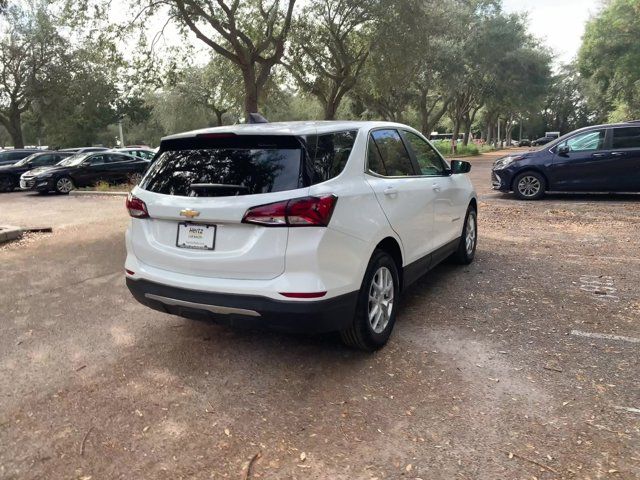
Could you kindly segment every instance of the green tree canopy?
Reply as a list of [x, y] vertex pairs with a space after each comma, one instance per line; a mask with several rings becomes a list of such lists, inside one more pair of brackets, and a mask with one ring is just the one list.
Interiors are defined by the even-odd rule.
[[578, 66], [580, 72], [590, 84], [589, 94], [595, 108], [611, 117], [613, 115], [640, 118], [640, 0], [610, 0], [600, 14], [588, 23], [579, 55]]

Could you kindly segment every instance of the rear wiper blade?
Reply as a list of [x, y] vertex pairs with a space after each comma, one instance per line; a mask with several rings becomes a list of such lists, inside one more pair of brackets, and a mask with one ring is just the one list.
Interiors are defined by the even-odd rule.
[[194, 183], [190, 185], [191, 190], [207, 189], [230, 190], [237, 190], [248, 191], [249, 189], [248, 187], [240, 185], [228, 184], [203, 183]]

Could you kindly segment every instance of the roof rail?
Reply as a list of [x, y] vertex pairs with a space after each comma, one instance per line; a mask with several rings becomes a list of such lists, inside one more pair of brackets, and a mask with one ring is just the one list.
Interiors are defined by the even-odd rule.
[[632, 120], [625, 122], [628, 123], [640, 123], [640, 119], [638, 120]]

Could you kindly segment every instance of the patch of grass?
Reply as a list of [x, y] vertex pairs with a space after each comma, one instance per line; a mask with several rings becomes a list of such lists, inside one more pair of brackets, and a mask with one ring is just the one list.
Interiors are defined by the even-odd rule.
[[107, 182], [101, 181], [90, 187], [81, 188], [78, 190], [86, 191], [109, 192], [127, 192], [131, 191], [136, 184], [132, 182], [121, 184], [111, 184]]
[[457, 146], [457, 151], [454, 155], [451, 150], [451, 142], [447, 140], [442, 140], [433, 142], [434, 145], [443, 156], [452, 156], [457, 157], [474, 156], [494, 150], [490, 145], [479, 146], [473, 143], [470, 143], [466, 146], [459, 142]]

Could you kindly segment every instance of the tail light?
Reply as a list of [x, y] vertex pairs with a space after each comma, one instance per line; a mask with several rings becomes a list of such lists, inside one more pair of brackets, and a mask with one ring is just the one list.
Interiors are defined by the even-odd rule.
[[142, 200], [129, 193], [126, 202], [126, 207], [128, 211], [130, 216], [134, 218], [148, 218], [149, 216], [147, 208], [145, 202]]
[[241, 222], [273, 227], [284, 226], [288, 227], [311, 226], [327, 226], [330, 220], [337, 201], [337, 197], [333, 195], [318, 197], [306, 197], [294, 199], [253, 207], [246, 212]]

